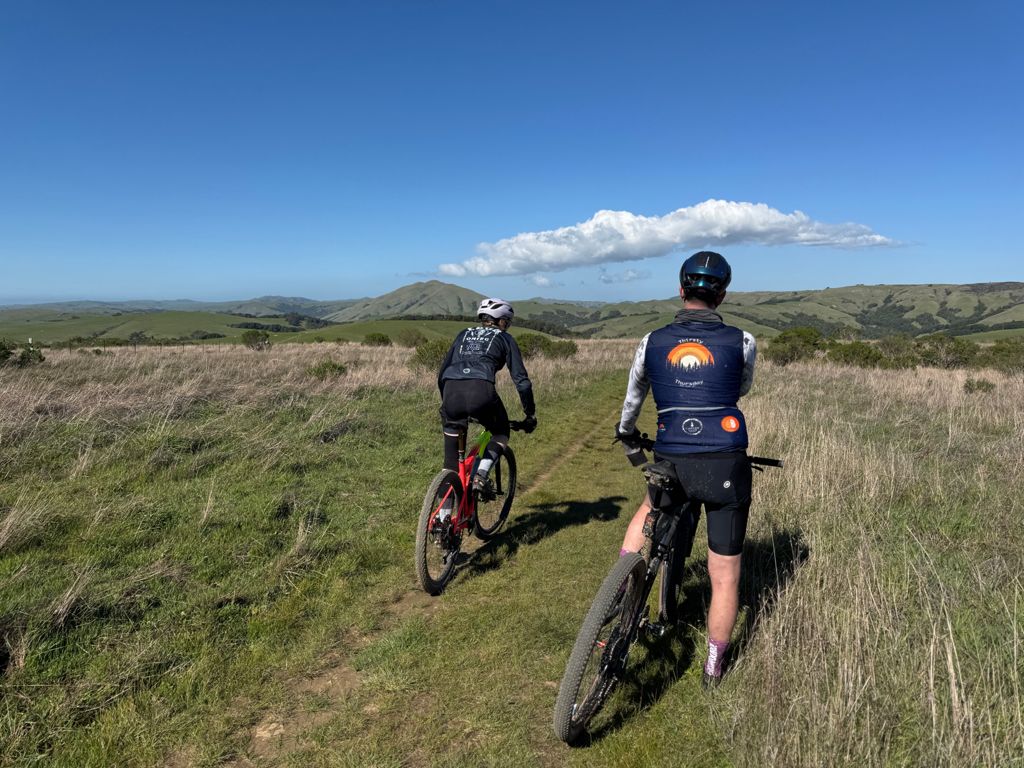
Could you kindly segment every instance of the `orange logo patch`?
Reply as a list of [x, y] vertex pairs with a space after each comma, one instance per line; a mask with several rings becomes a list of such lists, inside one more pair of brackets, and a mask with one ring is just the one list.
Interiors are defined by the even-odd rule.
[[707, 365], [714, 365], [714, 357], [708, 348], [701, 344], [694, 342], [685, 342], [674, 347], [668, 354], [668, 361], [675, 367], [691, 369]]
[[721, 421], [721, 426], [724, 431], [731, 433], [738, 431], [740, 427], [740, 422], [735, 416], [726, 416]]

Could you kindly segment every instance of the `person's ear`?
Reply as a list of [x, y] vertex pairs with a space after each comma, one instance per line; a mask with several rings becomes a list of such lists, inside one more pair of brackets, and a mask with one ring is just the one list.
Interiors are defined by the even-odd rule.
[[681, 285], [679, 289], [679, 294], [680, 298], [685, 300], [684, 289]]

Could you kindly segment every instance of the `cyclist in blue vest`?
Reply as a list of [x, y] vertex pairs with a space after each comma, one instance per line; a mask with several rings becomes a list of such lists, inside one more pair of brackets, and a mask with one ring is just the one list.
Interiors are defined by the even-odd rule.
[[[708, 616], [709, 645], [703, 680], [706, 688], [720, 682], [723, 661], [738, 612], [738, 591], [742, 552], [751, 498], [751, 468], [746, 453], [748, 443], [745, 419], [736, 402], [752, 385], [757, 346], [752, 335], [726, 324], [716, 310], [726, 296], [732, 269], [720, 254], [704, 250], [686, 259], [680, 271], [680, 294], [685, 304], [672, 323], [646, 335], [639, 344], [629, 377], [628, 388], [616, 434], [628, 445], [640, 435], [635, 425], [648, 391], [653, 390], [658, 418], [655, 457], [672, 463], [684, 494], [678, 503], [693, 503], [697, 515], [702, 503], [707, 514], [708, 564], [712, 593]], [[650, 508], [650, 492], [629, 526], [620, 553], [639, 552], [644, 542], [643, 525]]]
[[514, 310], [509, 302], [496, 298], [487, 298], [480, 303], [477, 315], [480, 325], [460, 332], [449, 349], [438, 373], [438, 385], [442, 398], [441, 414], [444, 439], [444, 468], [458, 471], [458, 431], [466, 428], [471, 416], [493, 434], [472, 480], [475, 491], [487, 493], [489, 471], [509, 441], [510, 424], [506, 409], [495, 388], [496, 373], [507, 365], [516, 387], [526, 417], [523, 422], [523, 431], [532, 432], [537, 426], [536, 411], [532, 387], [516, 340], [506, 332], [514, 317]]

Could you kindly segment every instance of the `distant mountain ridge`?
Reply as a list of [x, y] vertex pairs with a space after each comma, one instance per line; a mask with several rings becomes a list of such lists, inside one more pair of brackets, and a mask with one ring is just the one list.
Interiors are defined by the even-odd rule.
[[[815, 290], [779, 292], [731, 292], [720, 310], [727, 321], [761, 336], [771, 336], [791, 326], [810, 325], [826, 333], [846, 327], [870, 339], [897, 333], [919, 335], [934, 332], [989, 338], [999, 335], [1024, 334], [1024, 282], [1001, 282], [960, 285], [861, 285]], [[53, 322], [87, 316], [184, 311], [267, 317], [296, 313], [343, 323], [414, 317], [472, 318], [484, 294], [456, 285], [434, 280], [408, 285], [374, 298], [322, 301], [298, 297], [266, 296], [241, 301], [201, 302], [186, 300], [107, 302], [67, 302], [0, 309], [0, 321], [35, 320]], [[635, 337], [671, 320], [681, 304], [677, 296], [672, 298], [612, 303], [563, 301], [543, 298], [513, 300], [518, 318], [530, 320], [535, 327], [593, 337]]]

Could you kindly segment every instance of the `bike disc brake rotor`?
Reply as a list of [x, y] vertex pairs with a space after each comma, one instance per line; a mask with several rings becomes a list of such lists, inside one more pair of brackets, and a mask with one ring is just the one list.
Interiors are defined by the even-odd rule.
[[442, 520], [435, 517], [431, 525], [431, 539], [438, 548], [448, 553], [459, 550], [460, 541], [460, 537], [455, 531], [452, 518], [450, 516]]

